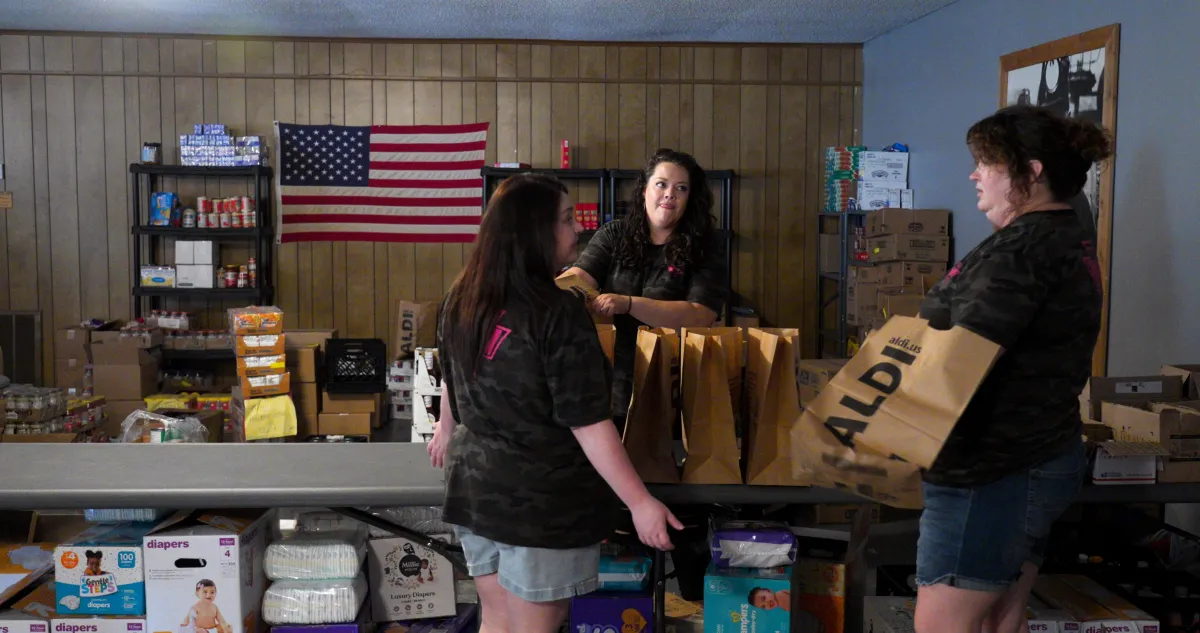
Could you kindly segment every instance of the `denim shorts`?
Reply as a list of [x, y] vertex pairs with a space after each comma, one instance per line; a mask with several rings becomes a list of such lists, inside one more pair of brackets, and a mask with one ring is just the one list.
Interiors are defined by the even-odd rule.
[[1052, 525], [1075, 500], [1083, 483], [1087, 461], [1082, 441], [1078, 446], [1033, 468], [978, 487], [951, 487], [924, 483], [924, 510], [920, 520], [916, 577], [918, 585], [944, 584], [970, 590], [985, 591], [1002, 591], [1019, 578], [1025, 561], [1041, 566]]
[[524, 600], [537, 603], [563, 600], [597, 591], [598, 587], [600, 544], [576, 549], [553, 549], [512, 546], [487, 539], [459, 526], [453, 527], [463, 547], [469, 573], [473, 577], [497, 574], [499, 584], [509, 592]]

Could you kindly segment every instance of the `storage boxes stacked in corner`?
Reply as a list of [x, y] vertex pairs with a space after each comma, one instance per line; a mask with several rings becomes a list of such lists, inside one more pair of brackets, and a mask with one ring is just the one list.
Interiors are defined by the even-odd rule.
[[69, 396], [89, 396], [93, 394], [93, 371], [90, 348], [91, 330], [82, 327], [61, 328], [55, 332], [54, 348], [55, 356], [55, 386], [66, 390]]
[[295, 436], [297, 431], [296, 410], [289, 395], [290, 387], [290, 375], [286, 367], [285, 340], [282, 311], [276, 307], [252, 307], [229, 309], [230, 331], [234, 337], [238, 382], [233, 391], [232, 413], [235, 441], [267, 440]]
[[105, 429], [111, 436], [119, 436], [122, 422], [133, 412], [145, 408], [145, 397], [158, 393], [161, 358], [161, 349], [164, 339], [163, 332], [156, 328], [140, 328], [136, 326], [128, 326], [120, 331], [95, 331], [91, 333], [91, 353], [93, 361], [93, 392], [107, 399], [108, 423]]
[[380, 339], [335, 338], [328, 341], [326, 357], [326, 382], [322, 398], [322, 408], [318, 425], [320, 434], [328, 440], [343, 441], [351, 440], [369, 441], [374, 429], [381, 428], [387, 419], [388, 408], [384, 406], [384, 395], [387, 390], [388, 365], [386, 344]]
[[179, 136], [180, 164], [187, 166], [247, 167], [265, 164], [268, 159], [267, 147], [261, 136], [232, 136], [232, 131], [222, 124], [195, 124], [193, 134]]
[[909, 153], [894, 151], [863, 151], [858, 156], [858, 164], [856, 170], [858, 176], [856, 201], [858, 210], [869, 211], [887, 208], [913, 209], [913, 192], [908, 186]]
[[442, 377], [437, 348], [418, 348], [415, 352], [416, 375], [414, 379], [412, 437], [412, 442], [427, 442], [432, 439], [440, 413], [442, 386]]
[[872, 329], [893, 315], [916, 316], [924, 293], [945, 275], [950, 254], [949, 212], [942, 210], [916, 210], [888, 208], [872, 212], [866, 218], [867, 264], [851, 266], [847, 289], [847, 324]]
[[287, 370], [290, 374], [291, 395], [297, 414], [297, 439], [303, 441], [320, 434], [319, 427], [319, 415], [321, 411], [321, 390], [320, 383], [323, 379], [325, 367], [325, 353], [327, 342], [337, 336], [337, 330], [287, 330], [285, 336]]

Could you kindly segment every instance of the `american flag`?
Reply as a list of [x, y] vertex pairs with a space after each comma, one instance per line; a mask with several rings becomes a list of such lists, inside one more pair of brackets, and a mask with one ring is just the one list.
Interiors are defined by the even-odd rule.
[[481, 221], [482, 177], [488, 123], [453, 125], [366, 126], [276, 124], [279, 207], [281, 211], [281, 242], [322, 241], [349, 241], [463, 243], [474, 241]]

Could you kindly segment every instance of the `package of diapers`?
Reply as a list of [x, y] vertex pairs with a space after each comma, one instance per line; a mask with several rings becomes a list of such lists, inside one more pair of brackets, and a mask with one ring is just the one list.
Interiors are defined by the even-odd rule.
[[292, 580], [276, 582], [268, 588], [262, 602], [262, 615], [266, 622], [273, 625], [292, 624], [328, 624], [354, 621], [367, 596], [368, 584], [365, 575], [360, 574], [353, 580]]
[[298, 580], [348, 580], [356, 578], [360, 574], [366, 555], [365, 532], [357, 531], [329, 531], [325, 532], [296, 532], [288, 539], [272, 543], [267, 549], [264, 560], [264, 569], [268, 578], [273, 581]]
[[767, 568], [790, 565], [796, 561], [797, 539], [786, 526], [766, 523], [744, 522], [727, 522], [712, 531], [711, 548], [714, 564], [719, 568]]

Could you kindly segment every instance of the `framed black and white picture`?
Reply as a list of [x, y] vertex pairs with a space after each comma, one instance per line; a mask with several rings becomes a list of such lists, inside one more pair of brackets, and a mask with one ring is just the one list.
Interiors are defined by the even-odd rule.
[[[1116, 137], [1117, 73], [1119, 46], [1119, 25], [1115, 24], [1005, 55], [1000, 58], [1000, 107], [1024, 104], [1043, 106], [1067, 117], [1088, 119], [1102, 125]], [[1113, 204], [1113, 170], [1111, 161], [1105, 165], [1093, 165], [1084, 187], [1097, 237], [1096, 250], [1100, 264], [1104, 293], [1101, 331], [1093, 359], [1093, 375], [1106, 375], [1111, 235]]]

